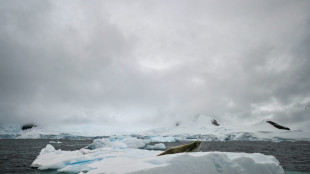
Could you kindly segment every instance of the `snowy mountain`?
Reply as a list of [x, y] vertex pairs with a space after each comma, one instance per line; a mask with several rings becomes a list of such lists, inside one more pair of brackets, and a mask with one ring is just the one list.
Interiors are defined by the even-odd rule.
[[128, 131], [122, 129], [117, 127], [97, 125], [70, 125], [46, 126], [40, 125], [23, 131], [19, 125], [10, 125], [6, 126], [0, 125], [0, 139], [57, 139], [92, 139], [95, 137], [100, 136], [123, 135], [128, 133]]
[[163, 137], [172, 137], [177, 140], [185, 140], [198, 139], [206, 141], [226, 141], [230, 140], [253, 141], [263, 141], [267, 140], [276, 141], [280, 141], [287, 140], [291, 141], [298, 140], [303, 140], [310, 141], [310, 133], [306, 131], [293, 129], [291, 130], [280, 130], [267, 123], [266, 120], [259, 120], [254, 123], [246, 125], [239, 125], [219, 122], [219, 127], [211, 123], [215, 118], [205, 115], [196, 115], [194, 117], [179, 121], [172, 125], [167, 125], [157, 128], [145, 131], [129, 130], [121, 129], [117, 127], [97, 125], [82, 125], [50, 126], [38, 126], [25, 130], [21, 130], [21, 127], [16, 125], [6, 126], [0, 125], [0, 138], [27, 139], [91, 139], [99, 137], [118, 135], [129, 135], [143, 137]]
[[173, 136], [180, 139], [198, 139], [210, 141], [221, 141], [232, 140], [251, 141], [270, 140], [274, 141], [291, 140], [291, 141], [298, 140], [310, 140], [309, 132], [301, 130], [280, 130], [275, 128], [264, 120], [260, 120], [254, 123], [247, 125], [241, 125], [222, 123], [218, 126], [212, 124], [212, 121], [215, 120], [214, 118], [209, 116], [203, 115], [197, 115], [191, 119], [181, 122], [177, 125], [173, 125], [169, 127], [163, 127], [155, 129], [145, 132], [145, 135], [152, 135]]

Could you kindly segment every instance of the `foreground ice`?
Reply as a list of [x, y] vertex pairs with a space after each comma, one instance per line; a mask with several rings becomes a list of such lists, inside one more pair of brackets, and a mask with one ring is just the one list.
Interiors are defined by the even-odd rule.
[[[284, 172], [276, 158], [258, 153], [251, 154], [245, 153], [215, 152], [201, 152], [183, 153], [168, 155], [157, 157], [156, 155], [163, 151], [153, 151], [137, 148], [141, 141], [137, 139], [133, 139], [127, 140], [132, 147], [128, 147], [124, 142], [122, 146], [118, 145], [123, 141], [115, 141], [107, 139], [102, 139], [106, 144], [92, 150], [88, 149], [82, 149], [74, 151], [68, 151], [56, 150], [53, 146], [49, 144], [44, 148], [41, 151], [36, 160], [32, 163], [32, 167], [35, 167], [41, 170], [54, 169], [60, 172], [70, 172], [94, 174], [99, 173], [134, 173], [139, 174], [148, 173], [169, 173], [173, 174], [182, 173], [206, 173], [215, 174], [219, 173], [224, 174], [245, 174], [249, 173], [254, 174], [283, 174]], [[99, 141], [94, 141], [94, 144]]]

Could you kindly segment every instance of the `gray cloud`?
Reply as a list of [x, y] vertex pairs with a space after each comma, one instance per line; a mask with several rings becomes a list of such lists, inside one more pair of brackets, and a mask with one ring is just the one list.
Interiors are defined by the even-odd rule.
[[271, 118], [298, 129], [305, 129], [309, 120], [309, 109], [304, 109], [310, 102], [310, 80], [308, 76], [310, 69], [309, 35], [310, 21], [310, 6], [308, 1], [259, 1], [255, 2], [239, 1], [232, 2], [202, 1], [139, 1], [129, 2], [123, 1], [61, 2], [47, 1], [9, 2], [1, 1], [0, 14], [0, 109], [1, 113], [0, 118], [1, 123], [15, 122], [20, 123], [36, 121], [44, 125], [52, 122], [79, 123], [112, 123], [121, 121], [127, 123], [153, 124], [165, 122], [172, 122], [201, 113], [210, 114], [223, 122], [234, 121], [244, 123], [260, 118]]

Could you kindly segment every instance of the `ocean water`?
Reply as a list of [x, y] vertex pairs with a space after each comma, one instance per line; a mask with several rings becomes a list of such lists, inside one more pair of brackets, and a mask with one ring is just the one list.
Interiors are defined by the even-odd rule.
[[[274, 156], [279, 160], [281, 165], [287, 174], [310, 174], [310, 142], [277, 142], [279, 143], [260, 141], [255, 142], [253, 141], [231, 141], [221, 142], [215, 141], [213, 142], [202, 142], [201, 151], [211, 151], [234, 152], [261, 153]], [[87, 146], [88, 144], [92, 143], [92, 140], [60, 140], [38, 139], [0, 139], [0, 173], [26, 173], [47, 174], [58, 173], [54, 170], [42, 171], [30, 167], [31, 163], [35, 160], [42, 148], [43, 148], [48, 144], [52, 144], [56, 149], [69, 150], [77, 150]], [[165, 143], [167, 148], [188, 143], [189, 142], [176, 142], [174, 143]], [[54, 142], [62, 142], [60, 143], [52, 143]]]
[[[48, 144], [52, 144], [56, 149], [69, 150], [77, 150], [82, 148], [93, 142], [90, 140], [60, 140], [38, 139], [0, 139], [0, 173], [16, 173], [20, 174], [25, 173], [34, 173], [38, 174], [41, 173], [47, 174], [48, 173], [52, 174], [53, 173], [58, 173], [55, 171], [42, 171], [30, 167], [31, 163], [36, 159], [42, 148], [43, 148]], [[49, 143], [51, 142], [62, 142], [60, 143]]]

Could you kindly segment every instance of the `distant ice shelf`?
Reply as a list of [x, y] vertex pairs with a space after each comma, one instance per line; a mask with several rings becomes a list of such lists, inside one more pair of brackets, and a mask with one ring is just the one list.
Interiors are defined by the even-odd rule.
[[40, 125], [27, 130], [21, 130], [20, 126], [6, 126], [0, 125], [0, 139], [75, 139], [92, 139], [116, 136], [127, 136], [136, 137], [142, 139], [147, 139], [151, 142], [173, 142], [187, 140], [198, 139], [204, 141], [273, 141], [277, 142], [282, 141], [310, 141], [310, 132], [306, 130], [290, 129], [292, 130], [280, 130], [267, 123], [263, 120], [251, 125], [234, 125], [221, 123], [219, 127], [212, 124], [213, 118], [208, 116], [200, 115], [195, 117], [195, 119], [184, 121], [174, 125], [166, 125], [162, 127], [152, 129], [145, 131], [134, 131], [122, 130], [118, 128], [99, 125], [73, 125], [47, 126], [45, 127]]

